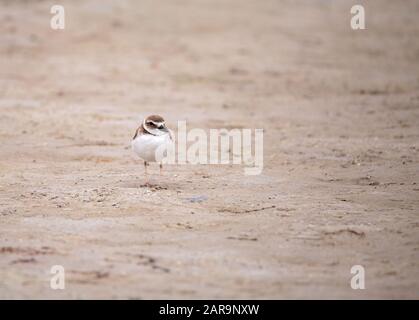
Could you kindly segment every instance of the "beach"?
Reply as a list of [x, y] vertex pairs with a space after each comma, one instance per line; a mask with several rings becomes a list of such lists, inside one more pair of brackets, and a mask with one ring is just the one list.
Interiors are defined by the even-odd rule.
[[[366, 30], [352, 30], [350, 25], [352, 1], [257, 1], [253, 0], [203, 1], [60, 1], [65, 9], [65, 30], [50, 29], [52, 1], [2, 1], [0, 5], [0, 299], [15, 299], [407, 299], [419, 299], [419, 124], [419, 2], [362, 1], [366, 12]], [[145, 116], [152, 114], [163, 115], [169, 128], [176, 131], [179, 121], [186, 121], [188, 129], [263, 129], [263, 170], [258, 175], [246, 175], [242, 164], [167, 164], [160, 175], [158, 164], [148, 166], [150, 184], [145, 186], [144, 163], [131, 151], [131, 139]], [[51, 289], [51, 268], [57, 264], [65, 269], [65, 290]], [[351, 267], [361, 265], [365, 270], [365, 290], [351, 288]]]

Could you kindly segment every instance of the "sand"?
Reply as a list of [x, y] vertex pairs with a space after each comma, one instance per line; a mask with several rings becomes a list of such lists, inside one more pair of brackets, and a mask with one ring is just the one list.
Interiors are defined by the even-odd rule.
[[[241, 0], [95, 1], [60, 1], [66, 9], [66, 30], [52, 30], [49, 26], [51, 1], [0, 1], [0, 298], [61, 299], [241, 298], [256, 299], [318, 298], [323, 299], [419, 298], [419, 40], [419, 4], [415, 1], [365, 1], [367, 30], [354, 31], [350, 27], [352, 1], [245, 1]], [[241, 165], [166, 165], [161, 176], [157, 164], [149, 166], [151, 186], [145, 186], [143, 164], [130, 150], [131, 139], [143, 116], [156, 113], [164, 116], [170, 129], [176, 129], [178, 120], [186, 120], [189, 128], [264, 128], [264, 168], [260, 175], [246, 176]], [[50, 284], [52, 265], [62, 265], [65, 270], [65, 290], [52, 290]], [[352, 265], [365, 267], [365, 290], [353, 290], [350, 285]]]

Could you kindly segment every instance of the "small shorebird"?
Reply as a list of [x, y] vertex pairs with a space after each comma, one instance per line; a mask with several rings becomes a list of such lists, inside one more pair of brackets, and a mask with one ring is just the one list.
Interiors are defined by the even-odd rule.
[[169, 131], [165, 124], [165, 120], [159, 115], [151, 115], [146, 117], [136, 131], [131, 143], [132, 149], [140, 158], [144, 160], [144, 165], [145, 175], [147, 175], [147, 167], [150, 162], [160, 162], [160, 175], [162, 171], [162, 159], [165, 155], [164, 152], [166, 147], [173, 142]]

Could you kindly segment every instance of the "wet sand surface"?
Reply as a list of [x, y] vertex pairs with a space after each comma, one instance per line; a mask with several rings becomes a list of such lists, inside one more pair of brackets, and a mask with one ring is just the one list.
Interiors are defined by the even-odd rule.
[[[353, 31], [350, 27], [352, 1], [124, 1], [62, 1], [66, 11], [66, 29], [58, 32], [49, 27], [51, 1], [0, 1], [0, 298], [121, 298], [138, 299], [161, 298], [350, 298], [419, 298], [419, 41], [419, 4], [415, 1], [365, 1], [367, 30]], [[186, 120], [189, 128], [264, 128], [264, 168], [261, 175], [247, 176], [240, 165], [167, 165], [160, 177], [158, 165], [150, 165], [151, 186], [146, 186], [142, 162], [131, 153], [130, 140], [143, 116], [158, 113], [166, 118], [168, 126], [176, 130], [177, 120]], [[51, 266], [62, 265], [66, 273], [66, 290], [50, 289]], [[352, 265], [365, 266], [366, 290], [352, 290], [350, 284]]]

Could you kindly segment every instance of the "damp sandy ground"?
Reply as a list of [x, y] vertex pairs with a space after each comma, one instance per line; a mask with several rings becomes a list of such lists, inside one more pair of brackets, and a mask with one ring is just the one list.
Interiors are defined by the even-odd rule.
[[[367, 31], [353, 31], [350, 27], [350, 8], [355, 1], [213, 1], [63, 1], [66, 11], [66, 30], [53, 32], [49, 26], [51, 1], [2, 1], [0, 16], [0, 298], [121, 298], [138, 299], [161, 298], [350, 298], [419, 298], [419, 15], [418, 1], [365, 1]], [[157, 165], [150, 166], [151, 187], [144, 187], [143, 165], [130, 151], [130, 141], [143, 115], [160, 113], [174, 130], [178, 120], [186, 120], [189, 128], [264, 128], [264, 169], [260, 176], [246, 176], [239, 165], [167, 165], [160, 177]], [[60, 264], [65, 268], [66, 286], [64, 291], [50, 289], [51, 266]], [[365, 269], [365, 290], [351, 290], [351, 266], [362, 265]]]

